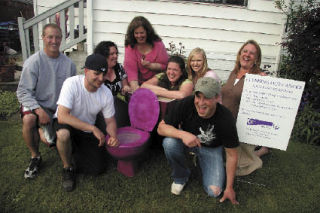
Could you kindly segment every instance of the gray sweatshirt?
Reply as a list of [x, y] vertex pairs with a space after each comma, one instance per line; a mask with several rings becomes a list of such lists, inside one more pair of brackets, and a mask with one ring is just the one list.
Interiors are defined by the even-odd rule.
[[72, 76], [76, 75], [76, 67], [74, 63], [66, 56], [61, 53], [58, 58], [51, 58], [47, 56], [45, 52], [42, 50], [37, 52], [28, 58], [24, 63], [23, 68], [18, 87], [17, 92], [17, 97], [20, 103], [25, 107], [27, 107], [32, 110], [41, 107], [49, 109], [55, 111], [57, 107], [56, 103], [58, 99], [62, 85], [65, 79]]

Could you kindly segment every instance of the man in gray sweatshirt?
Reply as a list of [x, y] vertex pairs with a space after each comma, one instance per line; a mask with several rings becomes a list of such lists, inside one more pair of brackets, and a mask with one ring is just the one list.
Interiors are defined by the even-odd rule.
[[55, 24], [48, 24], [43, 27], [42, 36], [44, 49], [35, 53], [24, 62], [22, 73], [17, 91], [17, 97], [21, 105], [22, 128], [23, 138], [31, 154], [31, 159], [28, 167], [25, 171], [24, 176], [26, 178], [34, 178], [37, 174], [42, 160], [39, 150], [39, 139], [48, 144], [54, 143], [55, 133], [52, 128], [52, 117], [55, 112], [57, 107], [56, 103], [63, 83], [66, 78], [76, 75], [76, 67], [73, 62], [59, 51], [62, 35], [60, 27]]

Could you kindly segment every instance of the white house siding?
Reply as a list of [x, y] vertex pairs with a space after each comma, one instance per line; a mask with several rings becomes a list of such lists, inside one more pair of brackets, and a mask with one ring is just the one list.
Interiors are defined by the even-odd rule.
[[103, 40], [113, 40], [118, 46], [120, 51], [119, 62], [123, 62], [124, 44], [124, 38], [128, 24], [136, 16], [145, 16], [152, 24], [163, 40], [166, 46], [169, 47], [169, 42], [173, 41], [177, 45], [181, 41], [186, 49], [186, 56], [194, 47], [201, 47], [206, 51], [208, 58], [209, 66], [214, 69], [223, 80], [226, 80], [230, 72], [233, 68], [237, 52], [243, 43], [250, 39], [254, 39], [261, 45], [263, 56], [263, 64], [271, 64], [270, 72], [277, 69], [280, 50], [279, 44], [283, 30], [284, 15], [274, 7], [273, 1], [267, 0], [249, 0], [247, 7], [243, 7], [208, 3], [200, 3], [177, 1], [119, 0], [95, 0], [92, 2], [93, 22], [92, 46], [96, 45]]
[[[260, 44], [262, 51], [262, 65], [267, 64], [271, 65], [270, 71], [277, 70], [280, 51], [281, 36], [283, 32], [284, 15], [274, 7], [274, 0], [248, 0], [248, 6], [244, 7], [209, 3], [201, 3], [167, 0], [87, 0], [87, 16], [92, 20], [92, 24], [88, 24], [88, 53], [91, 53], [93, 48], [101, 41], [106, 40], [114, 41], [118, 46], [120, 53], [119, 60], [122, 64], [124, 53], [124, 39], [127, 27], [131, 20], [136, 16], [145, 16], [152, 24], [157, 32], [161, 37], [165, 45], [169, 48], [169, 42], [173, 42], [177, 45], [181, 41], [186, 49], [186, 56], [194, 47], [201, 47], [206, 51], [208, 58], [209, 66], [214, 69], [223, 80], [226, 80], [230, 72], [233, 68], [237, 52], [243, 43], [250, 39], [254, 39]], [[37, 0], [38, 4], [38, 11], [43, 11], [61, 2], [63, 0]]]

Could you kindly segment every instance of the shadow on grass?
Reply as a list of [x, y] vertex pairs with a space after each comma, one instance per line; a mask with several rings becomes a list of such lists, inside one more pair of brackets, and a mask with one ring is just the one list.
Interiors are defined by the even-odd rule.
[[240, 205], [234, 206], [229, 202], [219, 203], [218, 199], [208, 197], [202, 188], [201, 177], [196, 168], [192, 169], [193, 173], [187, 186], [180, 196], [170, 195], [170, 186], [172, 181], [170, 177], [171, 170], [167, 162], [161, 147], [149, 149], [136, 176], [132, 178], [128, 178], [117, 172], [116, 161], [109, 156], [107, 172], [97, 177], [78, 175], [76, 189], [70, 193], [65, 193], [61, 186], [61, 174], [62, 166], [61, 161], [56, 151], [48, 148], [41, 143], [40, 148], [43, 159], [43, 163], [39, 176], [34, 180], [24, 180], [23, 172], [27, 165], [30, 156], [22, 139], [21, 132], [21, 124], [19, 118], [14, 118], [7, 121], [0, 121], [0, 169], [2, 173], [0, 177], [0, 212], [317, 212], [320, 206], [319, 190], [320, 168], [319, 147], [312, 146], [299, 143], [290, 143], [287, 152], [272, 149], [272, 153], [263, 158], [263, 168], [246, 177], [236, 177], [235, 188]]

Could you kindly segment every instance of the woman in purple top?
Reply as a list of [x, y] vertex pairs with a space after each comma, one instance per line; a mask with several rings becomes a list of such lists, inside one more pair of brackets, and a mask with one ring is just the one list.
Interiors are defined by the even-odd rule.
[[126, 72], [127, 72], [129, 84], [132, 90], [134, 91], [139, 88], [139, 85], [151, 78], [156, 74], [166, 69], [167, 64], [168, 60], [168, 55], [165, 46], [161, 40], [161, 39], [156, 33], [149, 21], [145, 18], [141, 16], [136, 16], [131, 22], [128, 27], [127, 32], [125, 38], [125, 50], [124, 67]]

